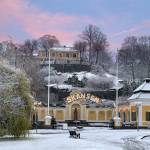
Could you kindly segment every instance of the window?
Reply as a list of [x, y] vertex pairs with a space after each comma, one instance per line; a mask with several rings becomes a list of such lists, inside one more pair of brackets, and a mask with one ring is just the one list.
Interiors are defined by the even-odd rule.
[[146, 112], [146, 121], [150, 121], [150, 112]]
[[64, 112], [61, 110], [57, 110], [56, 113], [56, 120], [64, 120]]
[[98, 120], [105, 120], [105, 112], [103, 111], [99, 111], [98, 116]]
[[76, 58], [76, 54], [73, 54], [73, 57]]
[[128, 111], [128, 120], [130, 123], [130, 111]]
[[123, 120], [125, 123], [126, 119], [126, 115], [124, 111], [123, 113]]
[[59, 56], [62, 57], [62, 55], [63, 54], [59, 53]]
[[136, 121], [136, 112], [132, 112], [132, 121]]
[[88, 116], [88, 120], [96, 120], [96, 112], [94, 111], [89, 111]]
[[112, 118], [112, 112], [113, 111], [109, 110], [107, 112], [107, 120], [111, 120]]
[[67, 57], [69, 58], [69, 53], [67, 53], [66, 56]]

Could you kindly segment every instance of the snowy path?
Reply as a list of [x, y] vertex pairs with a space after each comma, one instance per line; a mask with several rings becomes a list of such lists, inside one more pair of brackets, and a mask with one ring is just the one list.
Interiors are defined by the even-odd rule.
[[149, 130], [139, 130], [141, 131], [133, 130], [113, 130], [106, 128], [85, 128], [84, 130], [80, 132], [81, 134], [81, 139], [77, 139], [69, 138], [69, 134], [68, 131], [58, 130], [38, 130], [38, 133], [49, 133], [47, 134], [35, 134], [35, 130], [31, 132], [30, 137], [24, 140], [19, 140], [15, 141], [11, 140], [0, 141], [0, 150], [51, 150], [122, 150], [123, 142], [122, 138], [129, 137], [134, 137], [138, 138], [140, 136], [148, 135], [150, 132]]

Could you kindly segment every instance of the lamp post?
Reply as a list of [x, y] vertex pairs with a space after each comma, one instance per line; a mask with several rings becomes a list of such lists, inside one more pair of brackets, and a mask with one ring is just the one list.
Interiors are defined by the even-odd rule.
[[116, 117], [120, 117], [118, 115], [118, 86], [119, 88], [118, 83], [118, 49], [117, 51], [117, 63], [116, 76], [117, 76], [116, 79]]
[[49, 117], [49, 106], [50, 94], [50, 49], [48, 53], [49, 53], [49, 65], [48, 78], [48, 110], [47, 114]]
[[45, 116], [45, 125], [50, 125], [51, 117], [49, 113], [50, 97], [50, 50], [48, 50], [48, 52], [49, 56], [48, 54], [49, 60], [48, 58], [49, 62], [48, 73], [48, 103], [47, 112], [47, 116]]
[[116, 65], [117, 65], [116, 68], [116, 101], [115, 105], [116, 109], [115, 107], [116, 113], [116, 114], [114, 118], [115, 127], [118, 128], [120, 128], [120, 118], [118, 114], [118, 95], [119, 89], [118, 76], [118, 50], [117, 48], [117, 52]]

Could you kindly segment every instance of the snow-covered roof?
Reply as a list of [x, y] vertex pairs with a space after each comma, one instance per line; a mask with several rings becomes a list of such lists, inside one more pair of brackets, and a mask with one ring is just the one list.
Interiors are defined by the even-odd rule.
[[150, 93], [146, 93], [141, 92], [133, 94], [131, 97], [130, 96], [128, 100], [141, 99], [150, 99]]
[[68, 89], [68, 90], [72, 89], [72, 85], [62, 84], [51, 84], [47, 86], [52, 87], [60, 89]]
[[137, 89], [134, 90], [134, 93], [140, 92], [141, 91], [150, 92], [150, 79], [146, 78], [148, 79], [145, 79], [144, 83], [140, 85]]
[[100, 103], [96, 103], [92, 101], [86, 101], [87, 108], [88, 106], [89, 108], [92, 107], [103, 107], [101, 108], [109, 107], [113, 108], [114, 106], [114, 101], [111, 100], [101, 99], [101, 102]]
[[145, 79], [144, 83], [140, 85], [137, 89], [134, 90], [134, 94], [127, 100], [141, 99], [150, 99], [150, 79], [146, 78], [148, 79]]
[[62, 46], [64, 47], [56, 47], [50, 48], [55, 51], [59, 51], [60, 53], [60, 51], [67, 52], [77, 52], [79, 50], [76, 50], [72, 47], [68, 47]]

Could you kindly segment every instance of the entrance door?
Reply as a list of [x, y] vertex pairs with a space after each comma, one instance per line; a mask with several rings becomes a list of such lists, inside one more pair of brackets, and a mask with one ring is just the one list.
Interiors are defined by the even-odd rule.
[[79, 104], [74, 104], [72, 105], [71, 114], [71, 120], [77, 120], [75, 121], [80, 120], [80, 110], [81, 112], [80, 108], [81, 109]]

